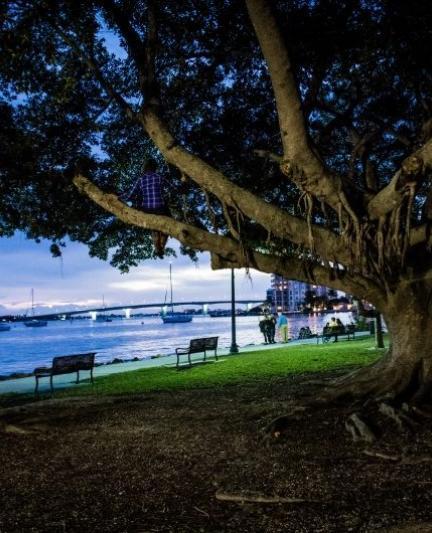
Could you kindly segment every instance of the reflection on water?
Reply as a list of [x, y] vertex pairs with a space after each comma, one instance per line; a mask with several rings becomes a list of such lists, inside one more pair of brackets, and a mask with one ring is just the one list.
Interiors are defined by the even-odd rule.
[[[176, 347], [187, 345], [192, 337], [219, 336], [219, 347], [229, 347], [231, 340], [231, 325], [230, 318], [224, 317], [213, 318], [205, 317], [195, 317], [191, 323], [177, 324], [163, 324], [161, 320], [156, 318], [122, 320], [118, 319], [107, 323], [84, 320], [49, 322], [47, 328], [25, 328], [23, 324], [14, 324], [9, 332], [0, 332], [0, 374], [8, 374], [14, 372], [28, 372], [39, 366], [50, 364], [53, 356], [92, 351], [97, 351], [97, 362], [107, 362], [116, 358], [129, 359], [135, 357], [144, 358], [152, 355], [173, 353]], [[237, 342], [239, 346], [263, 343], [263, 338], [258, 327], [259, 317], [237, 317]], [[297, 338], [300, 327], [309, 326], [313, 333], [321, 332], [323, 325], [329, 320], [330, 314], [322, 315], [297, 315], [289, 318], [289, 329], [291, 338]], [[337, 313], [344, 324], [352, 321], [351, 313]]]

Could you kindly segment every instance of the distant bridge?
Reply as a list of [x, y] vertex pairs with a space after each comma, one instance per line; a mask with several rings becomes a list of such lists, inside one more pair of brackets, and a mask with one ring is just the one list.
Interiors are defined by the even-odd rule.
[[[210, 305], [223, 304], [231, 305], [231, 300], [214, 300], [210, 301], [196, 301], [176, 302], [167, 304], [166, 302], [160, 303], [137, 304], [107, 307], [102, 307], [69, 311], [64, 311], [46, 314], [35, 315], [33, 318], [38, 319], [54, 319], [60, 317], [66, 317], [76, 315], [90, 314], [96, 317], [98, 313], [105, 313], [111, 311], [123, 311], [127, 317], [130, 317], [130, 311], [134, 309], [157, 308], [165, 308], [173, 306], [196, 306], [205, 308]], [[264, 304], [264, 300], [236, 300], [235, 304], [247, 305], [248, 306], [252, 304]], [[29, 316], [25, 318], [21, 318], [18, 320], [28, 320]]]

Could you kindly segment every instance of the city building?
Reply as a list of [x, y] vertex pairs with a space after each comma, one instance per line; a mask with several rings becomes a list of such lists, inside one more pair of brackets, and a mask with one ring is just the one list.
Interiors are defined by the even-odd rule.
[[306, 295], [308, 291], [312, 291], [315, 296], [323, 300], [328, 298], [329, 288], [287, 279], [274, 273], [271, 277], [271, 288], [267, 290], [267, 301], [271, 302], [273, 311], [294, 312], [303, 310]]

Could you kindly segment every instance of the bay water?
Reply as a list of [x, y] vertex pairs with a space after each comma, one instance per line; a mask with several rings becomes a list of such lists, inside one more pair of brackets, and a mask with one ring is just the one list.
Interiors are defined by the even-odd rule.
[[[176, 347], [188, 345], [191, 338], [219, 336], [219, 348], [228, 348], [231, 343], [231, 317], [222, 317], [194, 316], [193, 322], [180, 324], [164, 324], [159, 317], [151, 317], [124, 319], [115, 319], [111, 322], [101, 322], [89, 320], [57, 321], [48, 322], [47, 327], [37, 328], [27, 328], [21, 323], [12, 323], [10, 331], [0, 332], [0, 375], [6, 375], [17, 372], [32, 372], [35, 367], [50, 365], [54, 356], [96, 351], [96, 362], [103, 363], [109, 362], [116, 358], [122, 359], [143, 358], [159, 355], [166, 355], [174, 353]], [[258, 327], [259, 317], [255, 316], [236, 316], [237, 330], [237, 344], [241, 347], [263, 343], [263, 337]], [[329, 314], [289, 316], [289, 334], [293, 339], [297, 338], [301, 327], [309, 326], [313, 333], [321, 333], [324, 325], [330, 318]], [[352, 313], [338, 313], [337, 315], [345, 325], [353, 320]]]

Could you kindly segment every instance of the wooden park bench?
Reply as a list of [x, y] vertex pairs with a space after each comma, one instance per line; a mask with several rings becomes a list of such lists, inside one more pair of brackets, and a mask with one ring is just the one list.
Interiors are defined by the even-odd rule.
[[39, 381], [42, 377], [50, 377], [50, 387], [52, 393], [53, 391], [53, 376], [58, 375], [77, 372], [77, 376], [76, 383], [79, 383], [79, 372], [82, 370], [89, 370], [91, 383], [93, 383], [93, 373], [94, 363], [96, 352], [90, 352], [92, 353], [77, 354], [54, 357], [52, 363], [52, 367], [39, 367], [34, 370], [34, 375], [36, 380], [35, 395], [38, 391]]
[[176, 366], [179, 367], [180, 363], [180, 357], [185, 354], [188, 358], [189, 366], [192, 366], [191, 356], [192, 354], [203, 353], [203, 361], [206, 361], [207, 357], [207, 351], [214, 351], [214, 356], [216, 360], [218, 360], [217, 351], [218, 337], [210, 337], [206, 338], [199, 338], [190, 340], [189, 347], [180, 347], [176, 349], [177, 361]]
[[336, 332], [335, 329], [336, 328], [324, 327], [321, 335], [317, 334], [317, 345], [319, 342], [321, 338], [322, 343], [326, 343], [330, 341], [331, 337], [338, 333], [339, 336], [339, 328]]
[[349, 324], [345, 326], [345, 333], [347, 336], [347, 338], [348, 340], [353, 339], [355, 338], [355, 334], [356, 328], [355, 324]]
[[322, 343], [326, 343], [330, 341], [331, 337], [337, 336], [346, 335], [348, 340], [354, 339], [355, 337], [356, 326], [353, 324], [349, 324], [338, 328], [324, 327], [321, 335], [317, 335], [317, 345], [321, 338]]

